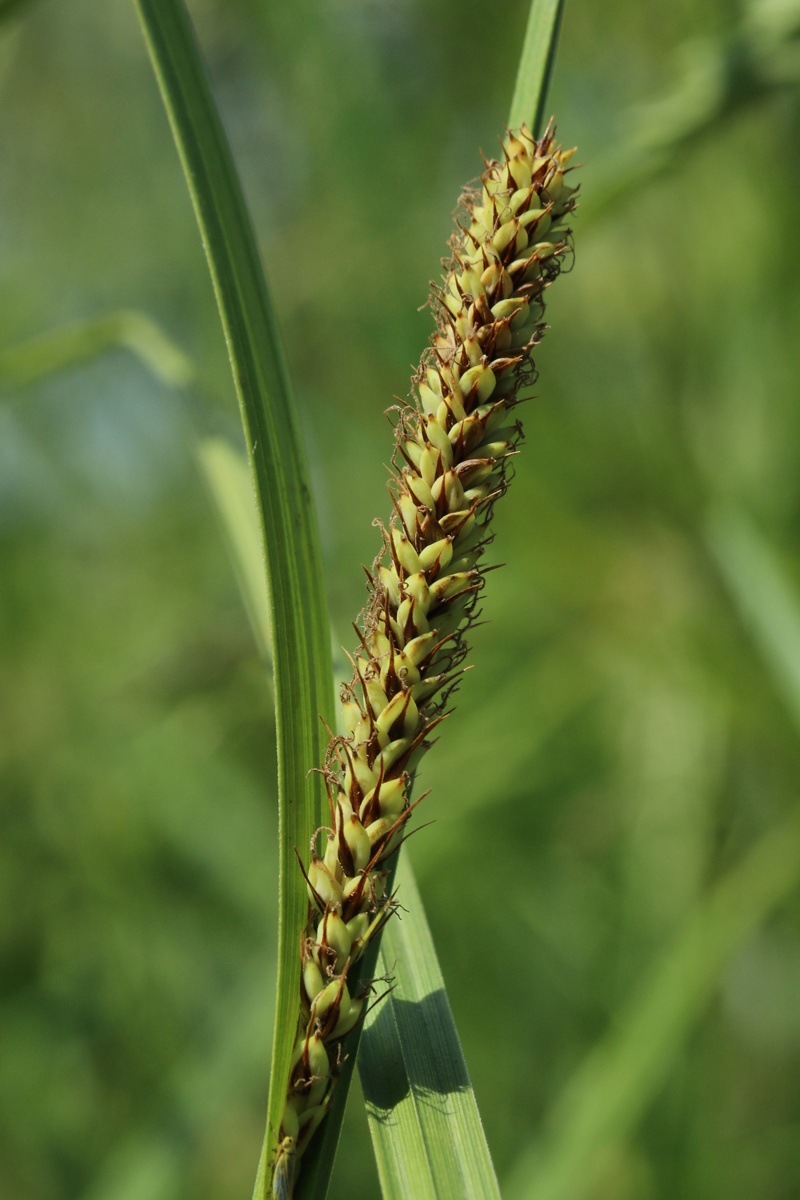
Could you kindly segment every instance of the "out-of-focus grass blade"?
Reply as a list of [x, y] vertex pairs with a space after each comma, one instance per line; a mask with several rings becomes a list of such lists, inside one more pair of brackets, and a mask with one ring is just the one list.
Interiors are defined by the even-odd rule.
[[269, 603], [260, 532], [250, 473], [245, 460], [225, 438], [209, 438], [202, 439], [197, 448], [197, 458], [229, 544], [232, 562], [260, 655], [270, 664], [272, 654]]
[[586, 200], [582, 205], [581, 224], [617, 210], [620, 203], [635, 196], [639, 189], [666, 171], [693, 145], [716, 131], [737, 114], [774, 95], [797, 88], [800, 78], [800, 53], [797, 46], [800, 33], [800, 1], [779, 0], [778, 4], [757, 0], [744, 8], [739, 22], [730, 32], [713, 38], [693, 39], [680, 48], [682, 71], [671, 92], [638, 108], [632, 115], [630, 133], [621, 139], [619, 148], [599, 166]]
[[538, 137], [541, 132], [549, 83], [555, 57], [564, 4], [564, 0], [532, 0], [517, 74], [508, 123], [510, 128], [516, 128], [525, 122]]
[[773, 550], [748, 518], [732, 510], [718, 510], [709, 519], [707, 533], [709, 546], [737, 607], [800, 731], [800, 597]]
[[128, 349], [157, 377], [170, 387], [185, 388], [194, 378], [194, 366], [184, 352], [146, 315], [137, 311], [123, 310], [92, 320], [63, 327], [37, 336], [15, 346], [0, 350], [0, 389], [7, 390], [24, 387], [57, 372], [78, 365], [114, 348]]
[[739, 946], [800, 885], [800, 813], [794, 812], [762, 838], [739, 865], [730, 871], [698, 906], [663, 955], [656, 962], [636, 995], [618, 1014], [612, 1030], [575, 1073], [556, 1102], [540, 1142], [520, 1158], [502, 1191], [509, 1200], [590, 1200], [602, 1155], [628, 1137], [663, 1081], [676, 1054], [718, 986], [726, 966]]
[[273, 1060], [266, 1134], [254, 1195], [264, 1197], [269, 1187], [269, 1148], [280, 1124], [297, 1014], [297, 950], [306, 910], [305, 886], [294, 859], [294, 848], [306, 845], [309, 832], [321, 823], [324, 785], [314, 769], [322, 760], [325, 738], [320, 716], [332, 720], [331, 658], [324, 584], [309, 478], [277, 329], [251, 225], [232, 158], [208, 84], [192, 26], [182, 0], [137, 0], [137, 7], [200, 226], [230, 356], [257, 497], [270, 584], [280, 796], [280, 938]]
[[385, 1200], [490, 1200], [500, 1193], [427, 922], [405, 850], [401, 853], [394, 882], [402, 908], [400, 917], [389, 922], [383, 934], [378, 970], [393, 973], [396, 985], [389, 998], [371, 1009], [365, 1024], [359, 1060], [359, 1067]]

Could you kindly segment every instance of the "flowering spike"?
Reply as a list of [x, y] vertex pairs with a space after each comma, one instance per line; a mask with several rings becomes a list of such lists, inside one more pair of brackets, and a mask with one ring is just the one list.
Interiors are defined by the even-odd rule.
[[530, 355], [543, 334], [544, 292], [557, 275], [571, 235], [565, 223], [576, 203], [564, 175], [571, 153], [556, 146], [551, 126], [537, 142], [525, 126], [505, 138], [502, 160], [487, 162], [480, 189], [463, 197], [464, 218], [452, 240], [447, 276], [430, 298], [438, 326], [416, 376], [412, 401], [397, 413], [391, 491], [394, 514], [387, 530], [379, 522], [384, 552], [368, 574], [370, 601], [359, 630], [352, 683], [341, 690], [345, 735], [332, 739], [325, 763], [333, 819], [324, 859], [314, 851], [305, 877], [309, 887], [309, 915], [303, 941], [300, 1021], [274, 1162], [273, 1195], [284, 1200], [308, 1142], [327, 1111], [342, 1058], [342, 1038], [362, 1020], [368, 988], [352, 970], [397, 905], [386, 889], [388, 860], [401, 843], [414, 806], [409, 796], [414, 765], [428, 747], [464, 668], [466, 630], [477, 621], [477, 599], [486, 569], [481, 563], [494, 504], [507, 488], [509, 462], [522, 435], [512, 411], [537, 375]]

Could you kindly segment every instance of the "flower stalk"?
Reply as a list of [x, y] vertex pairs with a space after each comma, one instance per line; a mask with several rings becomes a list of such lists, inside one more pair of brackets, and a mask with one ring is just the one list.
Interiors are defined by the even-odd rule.
[[544, 292], [559, 272], [571, 235], [565, 224], [576, 203], [565, 177], [572, 152], [557, 148], [550, 126], [538, 142], [525, 126], [505, 137], [502, 159], [486, 163], [479, 188], [462, 196], [463, 221], [452, 238], [446, 276], [431, 296], [437, 327], [413, 383], [412, 403], [397, 410], [391, 521], [382, 531], [383, 548], [368, 576], [369, 603], [361, 619], [351, 681], [340, 694], [345, 734], [331, 738], [324, 767], [330, 806], [330, 826], [314, 833], [306, 876], [310, 911], [302, 940], [298, 1030], [273, 1165], [273, 1197], [288, 1200], [302, 1155], [330, 1104], [347, 1034], [362, 1020], [371, 986], [357, 978], [358, 961], [397, 906], [387, 889], [388, 863], [420, 798], [411, 802], [412, 775], [460, 680], [467, 648], [465, 634], [474, 619], [485, 570], [480, 561], [492, 536], [488, 528], [495, 502], [507, 488], [510, 463], [523, 432], [514, 411], [536, 374], [531, 354], [543, 335]]

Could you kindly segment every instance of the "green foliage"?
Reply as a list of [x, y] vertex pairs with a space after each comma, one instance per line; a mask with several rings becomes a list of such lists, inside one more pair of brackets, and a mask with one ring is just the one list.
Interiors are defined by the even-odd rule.
[[547, 103], [547, 94], [558, 44], [558, 36], [564, 8], [564, 0], [532, 0], [527, 23], [508, 120], [509, 127], [513, 129], [525, 124], [532, 130], [535, 136], [540, 136]]
[[266, 1132], [255, 1195], [267, 1194], [275, 1127], [280, 1125], [296, 1021], [298, 945], [304, 924], [308, 896], [295, 864], [296, 850], [323, 819], [325, 787], [318, 769], [325, 747], [324, 726], [331, 718], [332, 669], [328, 617], [316, 523], [307, 468], [274, 315], [238, 177], [210, 91], [188, 14], [181, 0], [138, 0], [139, 14], [190, 191], [209, 264], [232, 367], [258, 509], [269, 585], [278, 759], [279, 825], [279, 916], [278, 971], [273, 1060]]
[[[797, 610], [798, 451], [797, 92], [787, 81], [668, 150], [645, 192], [629, 180], [597, 223], [575, 228], [581, 268], [554, 294], [537, 402], [528, 406], [512, 512], [498, 513], [497, 559], [510, 565], [491, 579], [475, 666], [420, 782], [438, 795], [434, 825], [412, 841], [415, 868], [500, 1179], [517, 1169], [569, 1082], [613, 1029], [653, 965], [747, 854], [797, 806], [798, 730], [755, 621], [708, 542], [709, 511], [739, 514], [761, 533]], [[2, 398], [3, 557], [0, 902], [3, 954], [0, 1024], [0, 1179], [11, 1196], [240, 1197], [249, 1191], [263, 1129], [275, 920], [274, 797], [263, 792], [276, 770], [269, 695], [218, 529], [195, 471], [178, 399], [123, 353]], [[357, 568], [374, 554], [370, 515], [382, 511], [387, 430], [379, 413], [406, 382], [428, 326], [421, 304], [448, 231], [447, 212], [481, 145], [491, 154], [507, 108], [526, 6], [504, 6], [487, 24], [484, 6], [412, 1], [407, 6], [196, 4], [198, 25], [264, 247], [310, 447], [339, 642], [363, 599]], [[120, 308], [144, 311], [190, 352], [203, 385], [190, 410], [202, 429], [237, 437], [229, 368], [192, 220], [129, 4], [20, 6], [1, 47], [3, 346]], [[657, 1074], [627, 1099], [638, 1115], [597, 1156], [590, 1194], [598, 1200], [722, 1200], [736, 1193], [778, 1200], [793, 1194], [798, 1174], [798, 898], [794, 892], [734, 952]], [[726, 6], [579, 5], [568, 9], [551, 101], [563, 137], [578, 144], [586, 211], [626, 144], [630, 108], [654, 101], [682, 76], [662, 50], [701, 37], [712, 60], [735, 37]], [[337, 1165], [331, 1194], [373, 1198], [379, 1189], [359, 1104], [344, 1117], [351, 1154]], [[464, 82], [478, 31], [485, 72]], [[769, 59], [777, 69], [796, 43], [784, 38]], [[752, 601], [752, 565], [737, 576]]]
[[449, 1002], [417, 887], [404, 849], [394, 879], [405, 911], [403, 919], [390, 922], [382, 937], [381, 954], [383, 964], [394, 973], [395, 988], [386, 1001], [373, 1007], [368, 1015], [359, 1056], [359, 1068], [384, 1197], [400, 1200], [464, 1200], [468, 1198], [492, 1200], [500, 1195], [463, 1054], [453, 1024]]

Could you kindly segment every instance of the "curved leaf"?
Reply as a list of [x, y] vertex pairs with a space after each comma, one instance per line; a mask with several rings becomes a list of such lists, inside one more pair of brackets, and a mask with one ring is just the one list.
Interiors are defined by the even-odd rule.
[[307, 906], [305, 886], [294, 859], [294, 847], [302, 846], [321, 820], [324, 786], [315, 768], [323, 759], [325, 736], [320, 717], [332, 719], [331, 657], [323, 573], [309, 478], [277, 329], [253, 231], [231, 155], [209, 87], [189, 17], [181, 0], [137, 0], [137, 7], [202, 234], [229, 352], [258, 505], [270, 586], [276, 704], [280, 806], [280, 935], [274, 1047], [266, 1139], [255, 1194], [264, 1196], [268, 1183], [268, 1148], [281, 1117], [297, 1012], [297, 948]]
[[194, 366], [184, 352], [145, 314], [131, 310], [122, 310], [91, 320], [52, 330], [0, 351], [0, 389], [21, 388], [60, 371], [76, 366], [114, 348], [128, 349], [157, 377], [168, 386], [179, 388], [187, 386], [194, 377]]

